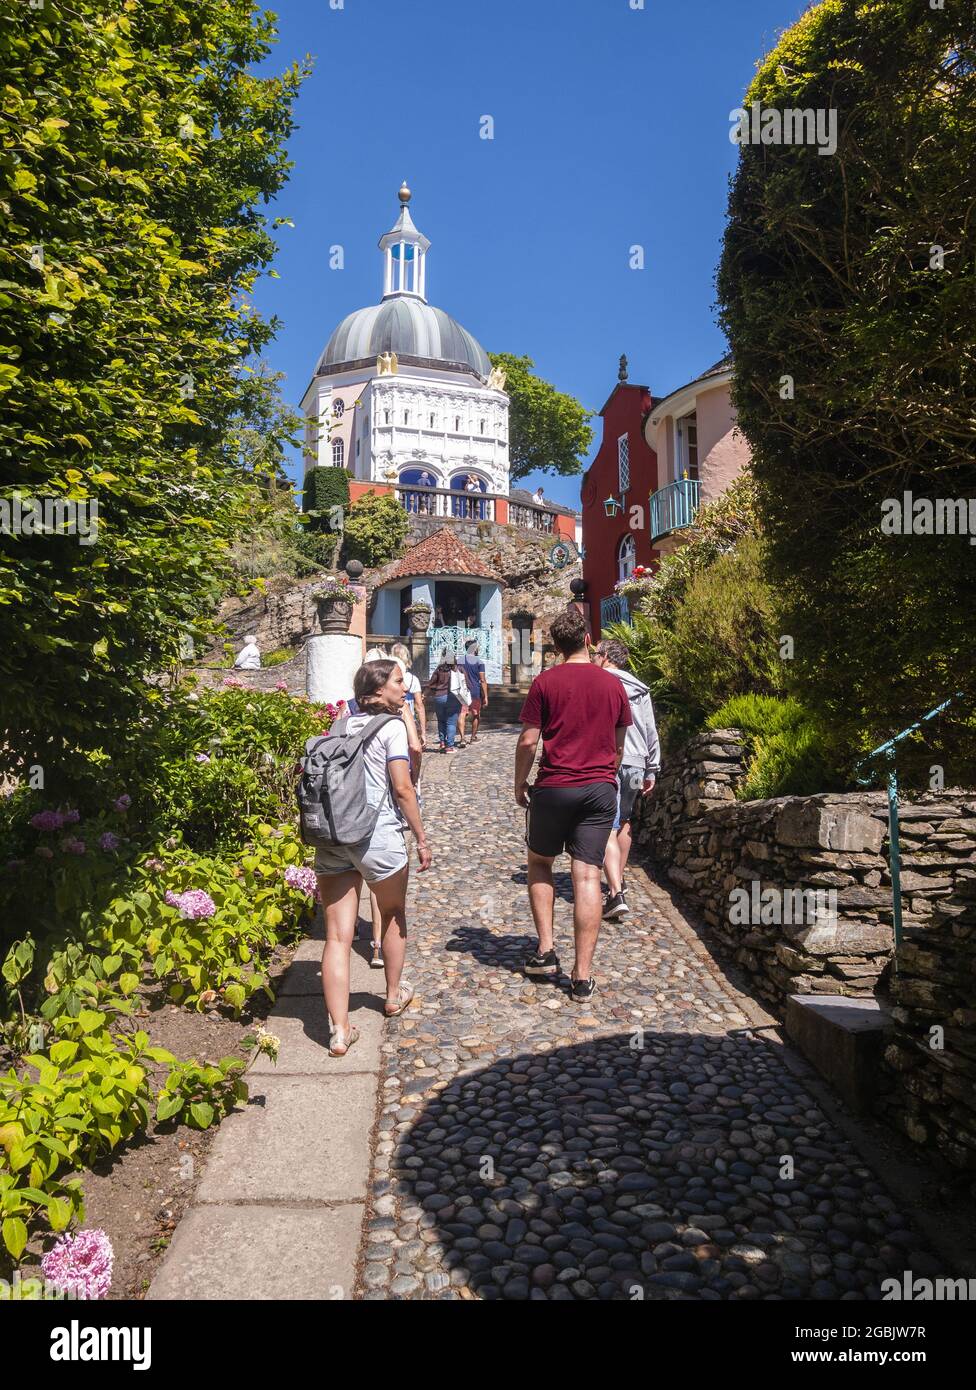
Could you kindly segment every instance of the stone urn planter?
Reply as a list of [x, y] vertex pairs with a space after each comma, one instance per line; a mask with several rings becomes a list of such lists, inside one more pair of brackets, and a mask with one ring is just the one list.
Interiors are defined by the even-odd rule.
[[352, 616], [355, 596], [342, 581], [331, 581], [313, 593], [312, 597], [317, 605], [320, 629], [323, 634], [343, 634], [348, 632]]
[[429, 625], [432, 609], [428, 606], [412, 606], [406, 610], [409, 620], [411, 630], [416, 633], [425, 633]]

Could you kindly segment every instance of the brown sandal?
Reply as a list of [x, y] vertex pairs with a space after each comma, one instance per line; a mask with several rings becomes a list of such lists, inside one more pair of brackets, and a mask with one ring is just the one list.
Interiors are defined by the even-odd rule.
[[348, 1038], [343, 1041], [341, 1033], [336, 1030], [330, 1042], [329, 1055], [333, 1057], [340, 1057], [345, 1056], [349, 1049], [359, 1038], [359, 1029], [351, 1025]]
[[388, 1004], [384, 1002], [384, 1013], [387, 1018], [393, 1018], [402, 1014], [413, 1000], [415, 991], [412, 987], [402, 982], [398, 991], [398, 999], [397, 1006], [391, 1010]]

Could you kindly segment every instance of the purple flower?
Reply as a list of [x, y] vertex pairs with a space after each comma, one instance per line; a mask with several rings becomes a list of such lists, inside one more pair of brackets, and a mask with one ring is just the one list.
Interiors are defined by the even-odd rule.
[[121, 842], [119, 837], [111, 831], [107, 831], [100, 836], [99, 845], [103, 851], [112, 852], [118, 849]]
[[304, 893], [310, 897], [315, 898], [317, 894], [317, 880], [314, 870], [308, 867], [288, 866], [285, 871], [285, 880], [288, 885]]
[[132, 798], [127, 794], [122, 794], [114, 803], [114, 808], [117, 812], [122, 813], [126, 812], [130, 807], [132, 803]]
[[62, 813], [62, 823], [66, 825], [78, 823], [80, 819], [80, 814], [78, 810], [74, 809], [70, 809]]
[[165, 865], [163, 861], [156, 857], [151, 857], [146, 859], [145, 864], [146, 869], [157, 872], [164, 869]]
[[211, 760], [208, 754], [200, 752], [194, 756], [194, 761], [201, 764], [209, 764]]
[[42, 1273], [47, 1281], [61, 1292], [82, 1300], [97, 1300], [105, 1297], [111, 1286], [114, 1254], [110, 1240], [102, 1229], [87, 1229], [72, 1235], [63, 1235], [41, 1259]]
[[84, 841], [74, 837], [68, 837], [61, 842], [60, 846], [62, 850], [68, 853], [81, 856], [86, 853], [86, 845]]
[[30, 823], [33, 828], [43, 831], [55, 831], [61, 829], [65, 822], [61, 813], [53, 810], [45, 810], [34, 815], [31, 819]]
[[212, 898], [204, 891], [200, 889], [194, 889], [178, 894], [169, 889], [165, 894], [166, 903], [176, 908], [184, 919], [193, 920], [212, 917], [216, 911], [216, 906]]

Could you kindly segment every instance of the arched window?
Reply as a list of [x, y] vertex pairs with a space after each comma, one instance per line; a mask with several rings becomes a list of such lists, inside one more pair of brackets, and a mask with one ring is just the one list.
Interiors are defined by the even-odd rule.
[[333, 466], [341, 468], [344, 464], [344, 441], [341, 439], [336, 439], [332, 445], [332, 458]]
[[341, 418], [344, 412], [344, 403], [341, 398], [337, 398], [333, 403], [333, 414], [336, 419]]
[[628, 534], [621, 541], [618, 548], [618, 580], [623, 581], [629, 579], [636, 565], [636, 543], [633, 534]]

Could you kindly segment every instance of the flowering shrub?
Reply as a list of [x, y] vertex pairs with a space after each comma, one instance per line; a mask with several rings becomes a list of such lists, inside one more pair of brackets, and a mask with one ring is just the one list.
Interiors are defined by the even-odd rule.
[[114, 1254], [109, 1237], [101, 1229], [87, 1229], [72, 1235], [63, 1235], [42, 1258], [41, 1267], [45, 1279], [61, 1294], [83, 1301], [105, 1298], [111, 1286]]

